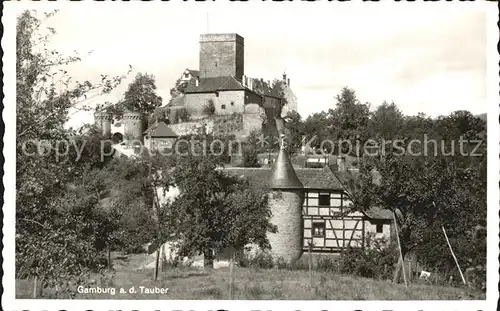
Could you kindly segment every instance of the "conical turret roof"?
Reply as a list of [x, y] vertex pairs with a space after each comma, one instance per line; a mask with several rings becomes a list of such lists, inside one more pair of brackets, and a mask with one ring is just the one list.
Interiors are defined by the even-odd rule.
[[289, 155], [283, 142], [284, 136], [285, 135], [281, 135], [281, 141], [282, 141], [277, 159], [272, 168], [270, 186], [273, 189], [296, 189], [303, 188], [302, 184], [298, 178], [294, 169], [291, 163]]

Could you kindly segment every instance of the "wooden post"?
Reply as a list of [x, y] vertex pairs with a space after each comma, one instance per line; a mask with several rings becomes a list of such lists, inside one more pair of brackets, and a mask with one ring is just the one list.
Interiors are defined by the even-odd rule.
[[154, 271], [154, 276], [153, 274], [154, 281], [157, 281], [158, 277], [159, 269], [159, 263], [161, 247], [158, 247], [157, 251], [156, 252], [155, 264]]
[[111, 269], [112, 269], [111, 256], [111, 250], [110, 243], [108, 240], [107, 250], [108, 264], [108, 268]]
[[412, 279], [412, 262], [410, 259], [408, 262], [408, 282], [411, 283]]
[[309, 269], [309, 273], [310, 287], [312, 290], [313, 286], [312, 268], [312, 244], [313, 243], [309, 242], [308, 247], [308, 257]]
[[408, 287], [404, 265], [404, 258], [402, 252], [400, 240], [398, 231], [397, 218], [396, 220], [395, 210], [393, 213], [393, 219], [394, 217], [396, 235], [399, 249], [401, 263], [403, 275], [404, 280], [406, 288]]
[[230, 275], [229, 294], [229, 299], [232, 300], [233, 298], [233, 294], [234, 278], [234, 274], [235, 256], [235, 252], [233, 249], [231, 254], [230, 261]]
[[463, 274], [460, 267], [457, 259], [453, 251], [450, 243], [445, 230], [444, 226], [442, 224], [442, 230], [443, 232], [448, 245], [451, 253], [453, 257], [460, 274], [463, 282], [465, 286], [467, 284]]
[[38, 279], [36, 275], [34, 278], [33, 296], [33, 298], [37, 298], [37, 297]]

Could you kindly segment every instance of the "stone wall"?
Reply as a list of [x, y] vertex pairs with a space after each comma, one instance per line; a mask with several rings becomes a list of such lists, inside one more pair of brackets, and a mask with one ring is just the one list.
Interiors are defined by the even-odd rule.
[[244, 112], [245, 100], [245, 90], [239, 90], [237, 91], [219, 91], [217, 97], [215, 93], [189, 93], [184, 95], [184, 101], [187, 112], [194, 118], [204, 117], [207, 116], [204, 110], [211, 100], [215, 107], [215, 115], [230, 115], [236, 113], [240, 114]]
[[233, 114], [235, 115], [223, 116], [217, 116], [212, 118], [213, 122], [213, 134], [216, 135], [225, 135], [225, 136], [233, 134], [237, 135], [241, 131], [243, 130], [244, 126], [243, 121], [244, 123], [244, 116], [241, 114]]
[[174, 124], [170, 124], [169, 127], [179, 136], [192, 135], [203, 134], [205, 129], [206, 124], [203, 120], [199, 120], [195, 122], [186, 122]]
[[272, 214], [271, 222], [278, 227], [278, 233], [268, 233], [268, 238], [271, 245], [271, 252], [273, 257], [282, 259], [289, 263], [293, 263], [299, 259], [302, 254], [303, 248], [303, 228], [302, 213], [303, 193], [299, 190], [287, 190], [283, 191], [271, 191], [269, 195], [270, 196], [269, 203]]

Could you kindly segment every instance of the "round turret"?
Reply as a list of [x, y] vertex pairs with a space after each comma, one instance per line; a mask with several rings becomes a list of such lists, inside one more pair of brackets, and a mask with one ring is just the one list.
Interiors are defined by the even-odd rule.
[[128, 140], [141, 140], [142, 142], [143, 133], [146, 129], [145, 128], [145, 119], [143, 114], [139, 112], [125, 112], [123, 116], [124, 130], [124, 138]]
[[102, 131], [102, 135], [107, 136], [111, 135], [111, 125], [113, 117], [114, 116], [110, 113], [102, 111], [96, 111], [94, 114], [94, 121], [96, 126]]
[[281, 136], [282, 141], [278, 157], [272, 169], [270, 184], [271, 190], [269, 199], [269, 203], [272, 214], [271, 222], [277, 226], [278, 232], [268, 234], [268, 238], [271, 245], [271, 252], [275, 260], [283, 260], [287, 263], [292, 264], [299, 259], [302, 253], [303, 245], [303, 222], [302, 218], [303, 190], [303, 186], [298, 178], [292, 165], [284, 142], [284, 135]]

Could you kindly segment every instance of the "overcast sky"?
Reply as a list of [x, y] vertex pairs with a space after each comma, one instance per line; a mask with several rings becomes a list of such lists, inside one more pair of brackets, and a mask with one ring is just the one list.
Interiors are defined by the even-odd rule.
[[[394, 101], [405, 114], [425, 113], [434, 116], [464, 109], [477, 113], [486, 112], [486, 15], [482, 13], [458, 11], [442, 6], [434, 8], [408, 5], [390, 6], [370, 6], [338, 5], [334, 3], [292, 4], [254, 2], [234, 4], [220, 1], [215, 4], [195, 5], [176, 4], [131, 6], [123, 5], [65, 7], [46, 23], [58, 31], [51, 44], [58, 51], [71, 53], [74, 49], [82, 53], [92, 50], [92, 54], [70, 70], [75, 80], [99, 81], [100, 74], [118, 75], [127, 71], [129, 63], [138, 72], [148, 72], [155, 76], [159, 94], [168, 102], [170, 89], [185, 68], [198, 69], [199, 34], [209, 32], [236, 32], [245, 38], [245, 75], [268, 80], [279, 78], [285, 70], [291, 80], [291, 86], [297, 97], [299, 113], [304, 116], [334, 107], [334, 97], [344, 85], [353, 88], [362, 102], [370, 102], [374, 108], [385, 100]], [[129, 81], [107, 97], [97, 98], [97, 102], [119, 100]], [[71, 122], [75, 124], [92, 120], [91, 115], [79, 115]]]

